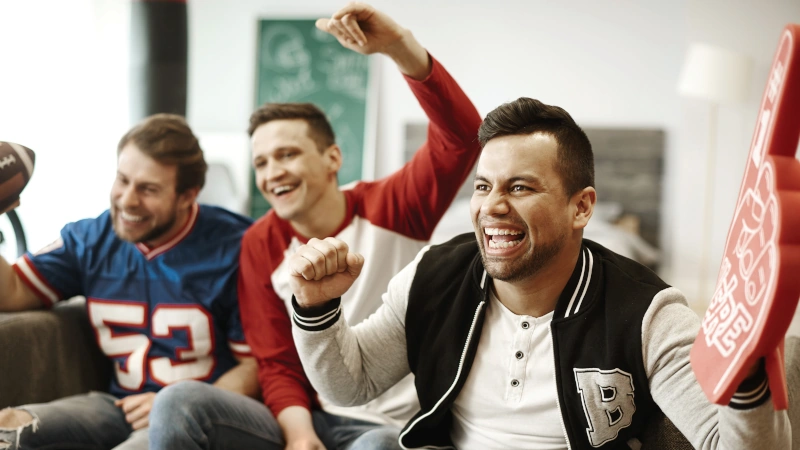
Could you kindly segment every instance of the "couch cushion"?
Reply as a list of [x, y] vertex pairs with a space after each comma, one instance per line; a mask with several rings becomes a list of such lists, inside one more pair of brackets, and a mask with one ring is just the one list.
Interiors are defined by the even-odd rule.
[[66, 396], [96, 390], [107, 390], [111, 370], [109, 361], [99, 350], [86, 316], [85, 303], [81, 297], [57, 304], [51, 311], [30, 311], [14, 313], [0, 313], [0, 365], [3, 369], [0, 378], [0, 408], [49, 401]]

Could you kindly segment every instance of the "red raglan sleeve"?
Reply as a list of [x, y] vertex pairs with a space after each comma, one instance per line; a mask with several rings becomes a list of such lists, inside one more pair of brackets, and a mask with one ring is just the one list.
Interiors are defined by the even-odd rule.
[[259, 370], [258, 374], [264, 402], [275, 417], [285, 408], [291, 406], [301, 406], [310, 409], [318, 407], [315, 392], [305, 375], [293, 341], [290, 318], [286, 306], [273, 289], [270, 274], [281, 261], [271, 261], [271, 257], [277, 256], [274, 248], [271, 254], [268, 242], [266, 222], [259, 221], [245, 233], [242, 243], [238, 284], [241, 318], [246, 339], [258, 363]]
[[399, 171], [375, 183], [362, 183], [365, 193], [359, 213], [374, 224], [420, 240], [428, 240], [476, 162], [481, 150], [477, 137], [481, 119], [476, 108], [449, 73], [434, 57], [432, 61], [432, 71], [426, 79], [419, 81], [406, 77], [407, 82], [429, 119], [427, 140], [417, 151], [412, 159]]

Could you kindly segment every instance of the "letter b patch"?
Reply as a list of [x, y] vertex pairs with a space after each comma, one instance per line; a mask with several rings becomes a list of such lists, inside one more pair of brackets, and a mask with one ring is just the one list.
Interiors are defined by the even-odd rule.
[[636, 408], [634, 400], [634, 389], [632, 376], [628, 373], [619, 369], [607, 370], [602, 370], [596, 368], [574, 369], [577, 387], [582, 399], [584, 411], [589, 425], [587, 432], [592, 447], [598, 447], [616, 438], [620, 430], [631, 425]]

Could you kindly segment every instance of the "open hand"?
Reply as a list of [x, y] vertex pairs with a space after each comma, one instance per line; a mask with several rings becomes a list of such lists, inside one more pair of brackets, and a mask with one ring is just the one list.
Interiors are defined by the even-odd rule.
[[126, 421], [131, 424], [134, 430], [145, 428], [149, 426], [149, 414], [156, 394], [151, 392], [146, 393], [131, 395], [115, 401], [115, 405], [121, 408], [125, 414]]
[[364, 3], [352, 2], [332, 15], [331, 18], [321, 18], [316, 21], [317, 28], [334, 36], [345, 47], [363, 54], [370, 54], [378, 52], [384, 53], [401, 40], [405, 30], [387, 15]]
[[299, 304], [304, 307], [309, 307], [318, 305], [341, 296], [350, 288], [360, 273], [364, 263], [364, 257], [359, 254], [350, 252], [347, 244], [339, 239], [329, 237], [323, 240], [313, 238], [305, 245], [301, 246], [289, 260], [289, 269], [291, 274], [290, 283], [293, 292]]

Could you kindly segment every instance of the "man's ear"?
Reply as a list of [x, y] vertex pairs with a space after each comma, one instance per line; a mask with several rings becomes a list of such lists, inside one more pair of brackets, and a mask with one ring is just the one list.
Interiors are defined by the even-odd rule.
[[592, 187], [586, 187], [579, 192], [573, 195], [570, 203], [575, 206], [573, 220], [573, 230], [582, 229], [586, 227], [593, 213], [593, 210], [596, 203], [596, 190]]
[[328, 160], [329, 173], [337, 174], [342, 165], [343, 161], [342, 153], [340, 148], [337, 144], [333, 144], [323, 151], [323, 156]]
[[188, 209], [191, 205], [195, 203], [199, 194], [200, 188], [198, 187], [192, 187], [177, 195], [179, 209]]

